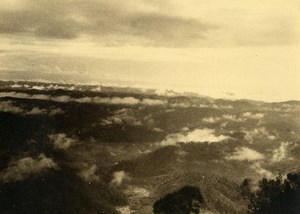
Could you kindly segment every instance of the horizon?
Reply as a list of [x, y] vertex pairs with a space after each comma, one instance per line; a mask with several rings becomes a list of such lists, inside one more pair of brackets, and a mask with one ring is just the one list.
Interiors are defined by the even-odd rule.
[[[60, 85], [79, 86], [102, 87], [123, 89], [127, 88], [132, 89], [139, 90], [141, 94], [153, 93], [159, 96], [172, 97], [181, 96], [207, 98], [217, 100], [240, 101], [244, 100], [249, 101], [267, 103], [277, 103], [296, 102], [300, 102], [300, 100], [292, 99], [288, 100], [276, 101], [270, 101], [254, 99], [249, 99], [241, 97], [242, 98], [233, 98], [231, 93], [229, 96], [231, 97], [216, 97], [210, 96], [196, 92], [192, 91], [177, 91], [171, 88], [161, 89], [147, 87], [139, 86], [117, 85], [114, 83], [107, 82], [105, 83], [98, 83], [92, 82], [88, 83], [72, 82], [74, 83], [68, 82], [61, 82], [45, 81], [35, 80], [37, 81], [15, 80], [10, 80], [0, 79], [0, 82], [12, 82], [15, 84], [24, 84], [17, 86], [11, 88], [21, 88], [19, 89], [25, 88], [29, 90], [36, 90], [40, 91], [49, 90], [58, 90], [56, 89], [37, 89], [33, 87], [35, 86], [29, 87], [25, 87], [24, 83], [30, 84], [37, 83], [39, 87], [44, 85], [42, 84], [53, 85]], [[72, 89], [62, 89], [66, 90], [77, 91], [73, 87]]]

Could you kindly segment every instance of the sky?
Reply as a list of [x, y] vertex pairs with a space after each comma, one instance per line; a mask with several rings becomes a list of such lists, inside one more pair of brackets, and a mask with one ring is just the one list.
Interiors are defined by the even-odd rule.
[[240, 98], [271, 101], [300, 100], [300, 14], [300, 2], [296, 0], [221, 0], [112, 0], [0, 0], [0, 79], [11, 80], [22, 80], [73, 83], [103, 84], [134, 87], [153, 88], [161, 90], [172, 89], [179, 92], [184, 91], [196, 92], [200, 94], [217, 98], [240, 99]]

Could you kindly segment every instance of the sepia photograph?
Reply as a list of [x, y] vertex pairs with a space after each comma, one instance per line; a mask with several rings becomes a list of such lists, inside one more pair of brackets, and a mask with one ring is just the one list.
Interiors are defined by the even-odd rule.
[[0, 214], [300, 214], [300, 0], [137, 0], [0, 0]]

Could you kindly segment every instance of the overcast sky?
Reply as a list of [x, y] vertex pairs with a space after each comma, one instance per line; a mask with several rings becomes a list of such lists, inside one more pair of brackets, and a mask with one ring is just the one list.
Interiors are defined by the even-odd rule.
[[163, 89], [169, 88], [179, 91], [192, 91], [215, 97], [236, 98], [246, 98], [271, 101], [280, 101], [300, 98], [300, 2], [296, 0], [208, 0], [62, 0], [0, 0], [0, 79], [19, 79], [30, 80], [112, 84]]

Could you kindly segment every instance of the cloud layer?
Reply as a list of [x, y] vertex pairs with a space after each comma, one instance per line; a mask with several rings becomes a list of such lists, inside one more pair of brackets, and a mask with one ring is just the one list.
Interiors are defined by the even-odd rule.
[[52, 168], [54, 169], [58, 167], [56, 163], [50, 158], [48, 158], [43, 154], [41, 154], [35, 159], [31, 157], [27, 157], [11, 162], [7, 168], [0, 173], [2, 182], [11, 182], [16, 181], [23, 180], [30, 176], [34, 174], [37, 174], [44, 170]]
[[54, 148], [61, 150], [65, 150], [72, 146], [76, 141], [74, 139], [67, 137], [68, 136], [64, 133], [60, 133], [56, 134], [52, 134], [48, 136], [49, 138], [53, 144]]
[[9, 100], [10, 101], [0, 101], [0, 112], [7, 112], [16, 114], [29, 115], [46, 115], [53, 116], [55, 115], [64, 113], [63, 109], [52, 107], [48, 109], [42, 109], [38, 107], [34, 107], [29, 110], [27, 110], [22, 106], [17, 106], [14, 102]]
[[226, 159], [230, 160], [245, 161], [255, 161], [264, 159], [265, 157], [264, 155], [254, 150], [247, 147], [239, 147], [235, 149], [234, 153], [227, 156]]
[[290, 157], [290, 153], [293, 148], [297, 146], [296, 145], [290, 142], [281, 142], [280, 146], [277, 148], [273, 150], [273, 153], [271, 158], [271, 162], [275, 163], [287, 160], [291, 160], [294, 158]]
[[213, 129], [209, 129], [203, 128], [205, 129], [196, 129], [192, 131], [187, 131], [182, 133], [178, 133], [167, 135], [165, 139], [159, 144], [163, 146], [174, 145], [178, 143], [185, 143], [196, 142], [194, 143], [209, 142], [207, 143], [219, 142], [228, 139], [228, 137], [223, 135], [216, 135], [214, 130]]
[[[6, 34], [32, 36], [40, 38], [61, 39], [74, 39], [84, 35], [94, 36], [103, 38], [102, 42], [106, 45], [121, 45], [130, 43], [159, 46], [176, 46], [187, 45], [202, 38], [205, 32], [213, 28], [210, 24], [200, 22], [199, 20], [160, 13], [155, 9], [156, 5], [151, 1], [137, 1], [139, 3], [102, 0], [96, 1], [71, 0], [67, 1], [49, 0], [27, 0], [19, 5], [17, 1], [13, 1], [15, 9], [4, 8], [0, 9], [0, 34]], [[149, 11], [142, 8], [149, 8]]]
[[124, 171], [117, 171], [113, 173], [113, 178], [111, 182], [112, 183], [118, 186], [120, 186], [123, 182], [125, 179], [129, 179], [129, 178], [128, 174]]
[[92, 97], [88, 97], [74, 98], [66, 95], [56, 96], [52, 96], [44, 94], [30, 94], [26, 93], [10, 92], [0, 92], [0, 98], [3, 97], [10, 97], [24, 99], [30, 99], [45, 100], [57, 102], [68, 102], [89, 103], [107, 104], [112, 105], [147, 105], [151, 106], [166, 105], [168, 101], [156, 99], [151, 99], [147, 98], [139, 99], [132, 97], [96, 97], [98, 96]]

